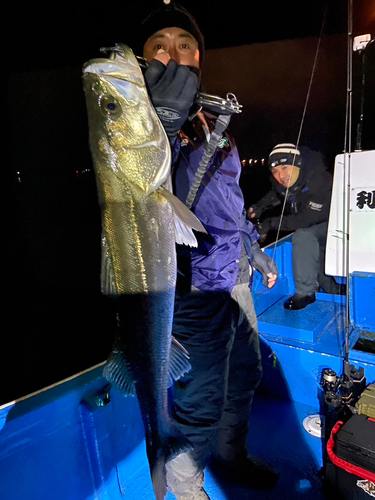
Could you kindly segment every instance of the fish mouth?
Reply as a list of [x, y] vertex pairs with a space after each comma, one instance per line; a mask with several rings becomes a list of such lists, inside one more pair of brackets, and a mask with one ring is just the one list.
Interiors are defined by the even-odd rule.
[[91, 74], [100, 76], [109, 79], [126, 81], [142, 87], [144, 82], [141, 70], [140, 69], [139, 64], [131, 48], [123, 44], [115, 44], [114, 47], [100, 49], [104, 52], [110, 52], [109, 57], [97, 58], [91, 60], [85, 63], [82, 70], [84, 74]]

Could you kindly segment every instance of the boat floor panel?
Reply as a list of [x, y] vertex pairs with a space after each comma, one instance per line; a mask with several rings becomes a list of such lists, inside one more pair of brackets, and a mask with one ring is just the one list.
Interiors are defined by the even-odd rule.
[[[323, 491], [322, 479], [319, 474], [321, 462], [315, 458], [321, 456], [321, 439], [311, 435], [304, 430], [302, 423], [305, 417], [314, 413], [313, 409], [307, 406], [287, 401], [280, 401], [257, 395], [254, 402], [250, 425], [248, 444], [250, 453], [270, 462], [280, 471], [280, 480], [273, 491], [258, 491], [226, 483], [220, 478], [216, 477], [208, 466], [205, 475], [205, 488], [212, 500], [295, 500], [299, 499], [314, 500], [328, 500]], [[154, 500], [147, 463], [143, 455], [145, 450], [138, 448], [139, 459], [144, 465], [130, 478], [123, 496], [124, 500], [137, 499]], [[165, 500], [174, 500], [175, 496], [169, 492]]]
[[297, 311], [292, 311], [284, 309], [284, 302], [287, 297], [284, 297], [275, 304], [264, 312], [258, 317], [259, 327], [264, 333], [281, 336], [284, 338], [290, 338], [307, 342], [313, 343], [324, 328], [333, 318], [335, 313], [335, 309], [332, 303], [318, 300], [304, 309]]
[[[317, 301], [302, 310], [296, 311], [291, 311], [284, 309], [283, 303], [288, 297], [286, 296], [282, 298], [259, 316], [258, 319], [259, 333], [266, 339], [272, 342], [278, 342], [304, 348], [318, 352], [323, 352], [327, 354], [338, 355], [342, 352], [345, 336], [345, 305], [336, 299], [341, 296], [335, 296], [324, 294], [317, 294]], [[333, 297], [335, 300], [326, 300]]]

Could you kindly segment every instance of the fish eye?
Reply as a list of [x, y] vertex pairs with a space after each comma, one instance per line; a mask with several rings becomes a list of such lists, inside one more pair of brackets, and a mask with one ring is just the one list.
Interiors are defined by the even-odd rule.
[[100, 101], [100, 105], [102, 110], [106, 115], [112, 117], [110, 118], [117, 119], [122, 113], [122, 109], [120, 104], [115, 98], [111, 96], [106, 95], [101, 97]]

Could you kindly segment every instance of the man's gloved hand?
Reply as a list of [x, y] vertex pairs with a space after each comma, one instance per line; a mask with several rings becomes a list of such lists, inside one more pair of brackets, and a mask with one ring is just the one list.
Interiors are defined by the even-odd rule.
[[278, 274], [278, 270], [276, 264], [273, 259], [263, 252], [259, 246], [258, 242], [253, 243], [251, 248], [253, 257], [252, 262], [253, 267], [261, 273], [263, 277], [263, 285], [269, 288], [272, 288], [276, 282]]
[[176, 61], [170, 60], [166, 66], [157, 59], [153, 59], [144, 74], [145, 79], [152, 102], [158, 115], [171, 142], [172, 142], [187, 119], [198, 89], [198, 77], [187, 66], [179, 65]]
[[255, 206], [257, 205], [251, 205], [247, 211], [247, 217], [248, 219], [259, 218], [261, 214], [261, 211]]

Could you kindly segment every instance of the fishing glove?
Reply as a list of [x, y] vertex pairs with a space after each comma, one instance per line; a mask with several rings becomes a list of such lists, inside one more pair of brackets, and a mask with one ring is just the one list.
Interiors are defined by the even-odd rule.
[[257, 241], [251, 245], [252, 255], [252, 263], [253, 267], [261, 273], [263, 277], [263, 285], [268, 288], [268, 274], [271, 273], [277, 276], [278, 274], [278, 270], [275, 261], [265, 253], [261, 249]]
[[190, 109], [192, 107], [198, 88], [198, 77], [186, 66], [177, 64], [175, 60], [170, 60], [166, 67], [161, 61], [153, 59], [150, 63], [144, 74], [145, 79], [151, 99], [159, 118], [162, 123], [170, 141], [173, 142], [178, 132], [188, 118]]
[[[251, 205], [247, 211], [247, 218], [250, 220], [256, 218], [260, 219], [258, 218], [261, 216], [262, 212], [256, 205]], [[254, 214], [255, 214], [254, 217], [252, 217], [250, 216]], [[251, 209], [254, 211], [250, 212], [250, 210]]]

